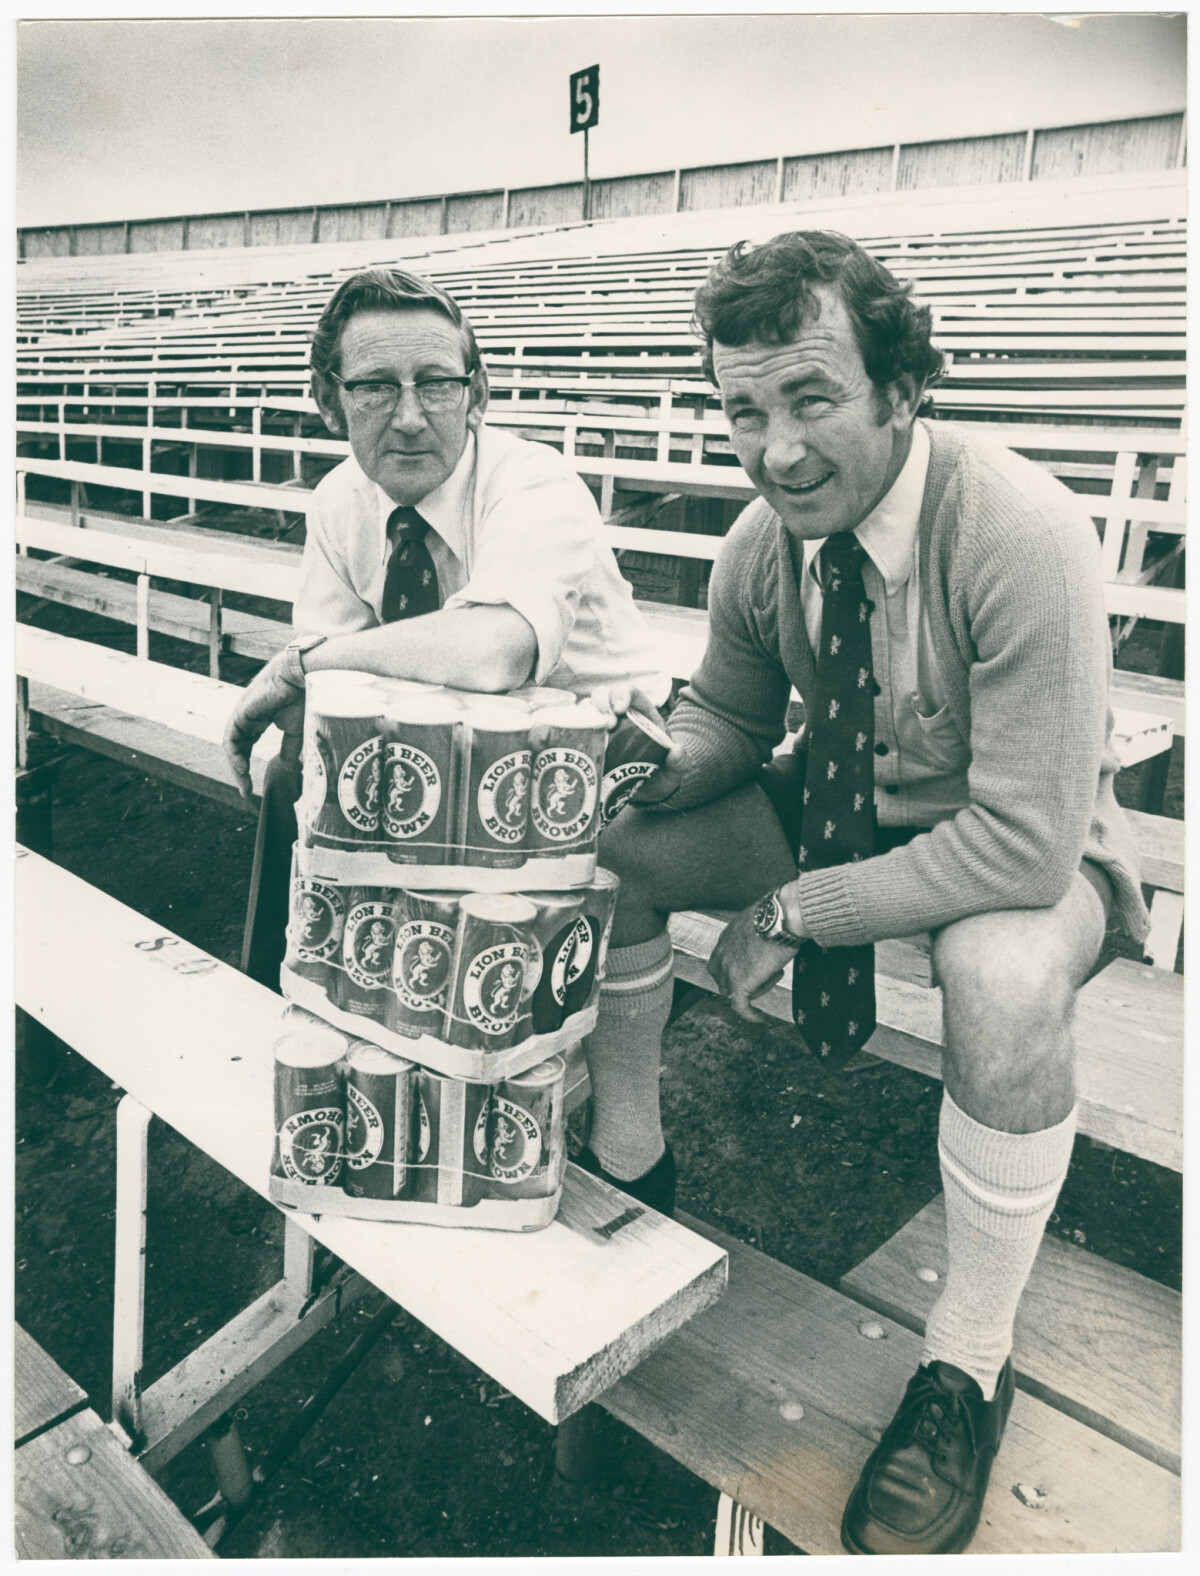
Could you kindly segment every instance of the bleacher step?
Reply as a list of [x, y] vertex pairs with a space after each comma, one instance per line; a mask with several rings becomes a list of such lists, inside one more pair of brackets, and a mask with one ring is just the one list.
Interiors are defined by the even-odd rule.
[[[1047, 1233], [1016, 1316], [1013, 1357], [1018, 1386], [1176, 1474], [1180, 1472], [1181, 1298], [1172, 1290]], [[843, 1292], [921, 1335], [929, 1312], [945, 1284], [947, 1256], [944, 1194], [938, 1196], [888, 1241], [840, 1280]]]
[[[841, 1554], [840, 1515], [863, 1463], [889, 1419], [920, 1359], [921, 1341], [913, 1333], [847, 1297], [683, 1214], [678, 1219], [728, 1252], [731, 1278], [724, 1298], [675, 1334], [601, 1398], [607, 1410], [812, 1555]], [[1180, 1483], [1173, 1474], [1027, 1394], [1018, 1392], [971, 1553], [1093, 1553], [1166, 1551], [1179, 1548]], [[862, 1333], [863, 1324], [882, 1331], [874, 1340]]]
[[86, 1405], [86, 1393], [19, 1324], [15, 1322], [13, 1352], [14, 1374], [14, 1437], [18, 1444], [31, 1434], [37, 1433]]

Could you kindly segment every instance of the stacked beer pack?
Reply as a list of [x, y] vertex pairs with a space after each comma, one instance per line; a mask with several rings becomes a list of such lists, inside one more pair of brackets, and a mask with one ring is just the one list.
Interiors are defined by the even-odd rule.
[[663, 760], [671, 743], [654, 722], [631, 711], [610, 734], [600, 712], [568, 692], [535, 687], [494, 696], [331, 670], [308, 676], [303, 769], [282, 990], [290, 1002], [288, 1030], [276, 1046], [275, 1153], [270, 1196], [309, 1212], [528, 1231], [548, 1224], [557, 1209], [566, 1162], [563, 1101], [564, 1053], [592, 1030], [619, 882], [597, 864], [597, 836]]

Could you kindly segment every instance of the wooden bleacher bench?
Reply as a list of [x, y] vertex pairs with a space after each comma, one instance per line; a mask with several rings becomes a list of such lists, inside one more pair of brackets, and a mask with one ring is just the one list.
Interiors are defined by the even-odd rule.
[[[21, 849], [15, 872], [22, 933], [17, 966], [17, 1004], [128, 1092], [118, 1112], [117, 1293], [114, 1334], [114, 1411], [146, 1462], [159, 1466], [244, 1394], [256, 1377], [300, 1342], [312, 1299], [289, 1278], [143, 1393], [140, 1382], [144, 1266], [139, 1221], [146, 1204], [145, 1130], [152, 1112], [265, 1198], [272, 1150], [272, 1046], [282, 1029], [280, 997], [37, 855]], [[544, 1230], [526, 1234], [457, 1231], [288, 1213], [290, 1258], [298, 1235], [320, 1242], [355, 1272], [426, 1324], [550, 1422], [557, 1422], [597, 1397], [677, 1326], [719, 1296], [726, 1280], [726, 1253], [651, 1211], [640, 1210], [613, 1230], [629, 1201], [614, 1210], [605, 1184], [571, 1167], [558, 1219]], [[59, 961], [64, 945], [81, 954], [71, 991], [61, 990]], [[261, 1333], [268, 1313], [276, 1324], [269, 1347]], [[96, 1003], [120, 1004], [118, 1010], [97, 1012]]]
[[[552, 1421], [592, 1398], [809, 1554], [838, 1553], [841, 1510], [859, 1470], [918, 1359], [918, 1337], [856, 1301], [686, 1217], [678, 1226], [651, 1215], [598, 1244], [594, 1227], [626, 1213], [627, 1197], [571, 1167], [560, 1220], [544, 1232], [516, 1239], [341, 1221], [301, 1221], [304, 1228]], [[260, 1192], [270, 1146], [270, 1044], [278, 1025], [278, 998], [193, 949], [175, 969], [164, 946], [139, 950], [138, 944], [163, 939], [158, 927], [39, 858], [23, 853], [16, 867], [25, 941], [18, 977], [17, 1001], [129, 1091], [121, 1114], [143, 1102]], [[1151, 1552], [1179, 1547], [1179, 1479], [1151, 1453], [1170, 1454], [1170, 1426], [1146, 1427], [1144, 1404], [1127, 1417], [1128, 1383], [1108, 1381], [1099, 1394], [1078, 1380], [1091, 1355], [1066, 1343], [1053, 1398], [1017, 1395], [974, 1552]], [[195, 1395], [202, 1354], [217, 1345], [227, 1357], [232, 1343], [218, 1335], [186, 1361], [190, 1388], [175, 1370], [141, 1396], [114, 1374], [114, 1393], [144, 1441], [144, 1457], [162, 1462], [177, 1438], [197, 1432], [181, 1414], [185, 1387]], [[63, 943], [63, 918], [89, 934], [78, 989], [62, 997], [52, 956]], [[598, 1337], [622, 1288], [628, 1302], [659, 1304], [616, 1348]], [[257, 1350], [253, 1372], [204, 1395], [202, 1427], [270, 1367], [270, 1354]], [[1124, 1310], [1142, 1320], [1139, 1281], [1094, 1265], [1088, 1289], [1121, 1287]], [[88, 1009], [96, 990], [111, 992], [119, 979], [124, 1010], [111, 1018]], [[694, 1299], [686, 1324], [676, 1296], [666, 1317], [661, 1299], [673, 1274]], [[1170, 1359], [1170, 1310], [1160, 1297], [1155, 1332], [1163, 1331], [1164, 1362]], [[705, 1310], [714, 1277], [729, 1262], [729, 1289]], [[541, 1311], [535, 1291], [554, 1286]], [[117, 1326], [117, 1358], [129, 1344]], [[1036, 1381], [1037, 1359], [1022, 1363]], [[174, 1436], [156, 1432], [170, 1420]]]
[[156, 1482], [89, 1405], [87, 1396], [18, 1323], [14, 1328], [15, 1415], [16, 1450], [14, 1471], [15, 1545], [19, 1560], [108, 1559], [152, 1560], [214, 1558], [213, 1552]]

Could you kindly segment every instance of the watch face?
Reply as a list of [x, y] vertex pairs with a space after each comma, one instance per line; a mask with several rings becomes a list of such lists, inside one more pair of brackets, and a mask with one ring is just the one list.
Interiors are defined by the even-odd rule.
[[753, 923], [756, 931], [765, 937], [770, 937], [777, 924], [777, 902], [773, 892], [762, 898], [756, 907], [753, 917]]

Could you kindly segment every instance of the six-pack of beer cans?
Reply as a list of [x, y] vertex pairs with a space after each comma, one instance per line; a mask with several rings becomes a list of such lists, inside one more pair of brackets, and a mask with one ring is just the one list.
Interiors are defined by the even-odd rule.
[[276, 1049], [276, 1146], [271, 1197], [309, 1212], [534, 1230], [554, 1218], [565, 1168], [562, 1054], [592, 1030], [619, 882], [596, 862], [597, 834], [663, 760], [671, 742], [652, 721], [630, 713], [611, 734], [598, 711], [564, 692], [530, 689], [497, 698], [339, 672], [310, 675], [306, 709], [304, 767], [282, 987], [295, 1021]]

